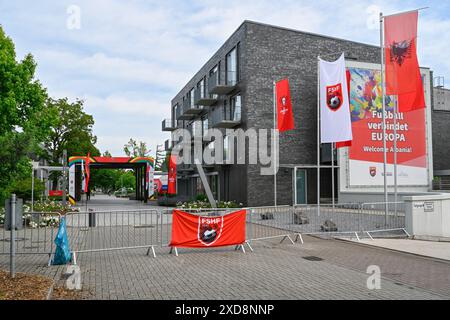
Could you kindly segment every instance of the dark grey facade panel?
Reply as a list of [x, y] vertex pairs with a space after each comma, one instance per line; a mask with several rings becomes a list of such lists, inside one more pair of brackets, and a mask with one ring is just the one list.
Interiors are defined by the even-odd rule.
[[[333, 54], [323, 59], [334, 60], [344, 51], [347, 58], [353, 58], [359, 61], [376, 63], [380, 61], [380, 50], [376, 47], [348, 41], [330, 38], [254, 23], [248, 23], [246, 41], [247, 54], [244, 73], [247, 82], [245, 98], [246, 102], [245, 107], [247, 118], [247, 127], [273, 129], [273, 82], [285, 78], [289, 79], [294, 112], [295, 130], [280, 133], [280, 164], [301, 164], [310, 165], [316, 163], [317, 125], [317, 55]], [[249, 205], [273, 205], [273, 177], [269, 176], [265, 177], [260, 176], [258, 165], [254, 170], [248, 170], [248, 199]], [[278, 193], [278, 204], [292, 204], [292, 171], [288, 175], [281, 168], [277, 178]], [[316, 188], [308, 188], [308, 202], [316, 198]], [[325, 192], [328, 186], [324, 185], [324, 196], [327, 197], [331, 192]], [[312, 179], [308, 179], [308, 184], [312, 184]]]

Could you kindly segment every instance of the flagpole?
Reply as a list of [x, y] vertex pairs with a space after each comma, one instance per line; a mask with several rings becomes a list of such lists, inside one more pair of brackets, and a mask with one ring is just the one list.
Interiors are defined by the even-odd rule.
[[318, 216], [320, 216], [320, 56], [318, 56], [317, 59], [317, 208]]
[[398, 97], [395, 97], [394, 102], [394, 209], [396, 217], [397, 215], [397, 211], [398, 191], [398, 177], [397, 172], [398, 174], [397, 161], [397, 125], [398, 105]]
[[275, 208], [277, 205], [277, 158], [276, 133], [277, 127], [276, 120], [276, 83], [277, 82], [273, 81], [273, 109], [274, 113], [273, 117], [274, 127], [273, 135], [274, 143], [274, 151], [273, 149], [274, 155], [274, 204]]
[[381, 72], [382, 106], [382, 110], [383, 132], [383, 157], [384, 179], [384, 191], [385, 213], [385, 225], [387, 225], [388, 205], [388, 199], [387, 178], [387, 152], [386, 147], [387, 149], [386, 142], [386, 125], [385, 102], [385, 86], [384, 63], [384, 38], [383, 31], [384, 33], [383, 26], [383, 15], [380, 11], [380, 37], [381, 59]]
[[333, 141], [331, 144], [331, 149], [332, 175], [332, 204], [333, 214], [335, 211], [335, 177], [334, 156], [335, 144]]

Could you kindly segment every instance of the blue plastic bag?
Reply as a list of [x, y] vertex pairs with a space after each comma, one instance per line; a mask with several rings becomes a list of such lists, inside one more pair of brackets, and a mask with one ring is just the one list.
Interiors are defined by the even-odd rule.
[[56, 249], [52, 263], [52, 265], [63, 265], [69, 263], [71, 260], [71, 253], [68, 239], [67, 235], [66, 222], [65, 217], [60, 218], [60, 223], [57, 235], [54, 241], [56, 245]]

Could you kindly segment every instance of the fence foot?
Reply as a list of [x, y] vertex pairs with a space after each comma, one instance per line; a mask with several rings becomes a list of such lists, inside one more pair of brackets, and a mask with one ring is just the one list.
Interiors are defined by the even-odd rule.
[[295, 242], [298, 242], [298, 238], [299, 240], [300, 238], [301, 244], [304, 244], [304, 242], [301, 234], [297, 234], [295, 240]]
[[360, 239], [357, 233], [358, 232], [355, 232], [355, 236], [356, 236], [358, 242], [360, 242]]
[[372, 241], [375, 240], [373, 238], [367, 230], [366, 232], [368, 236], [369, 236]]
[[152, 246], [148, 248], [147, 253], [146, 255], [148, 256], [150, 252], [151, 249], [152, 253], [152, 254], [155, 259], [156, 257], [156, 255], [155, 250], [153, 246]]
[[254, 251], [251, 246], [249, 242], [247, 240], [246, 243], [249, 248], [251, 252], [255, 252]]
[[246, 252], [245, 251], [244, 245], [240, 244], [242, 245], [239, 245], [245, 255]]
[[287, 237], [291, 243], [292, 244], [294, 245], [295, 244], [291, 237], [288, 235], [287, 236]]
[[51, 266], [52, 259], [51, 255], [52, 257], [52, 254], [49, 254], [48, 264], [47, 265], [48, 267]]
[[411, 237], [409, 233], [407, 232], [405, 228], [402, 228], [403, 232], [404, 231], [408, 238], [410, 238]]
[[77, 259], [76, 252], [72, 252], [72, 263], [73, 265], [77, 265]]
[[171, 247], [169, 254], [172, 254], [173, 250], [175, 252], [175, 256], [178, 257], [178, 252], [176, 247]]

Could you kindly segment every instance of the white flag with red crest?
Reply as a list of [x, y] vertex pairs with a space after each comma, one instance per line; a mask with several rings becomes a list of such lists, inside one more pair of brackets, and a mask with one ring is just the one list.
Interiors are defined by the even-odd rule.
[[319, 59], [320, 85], [320, 103], [321, 137], [321, 143], [327, 143], [348, 141], [352, 141], [352, 128], [350, 110], [344, 54], [342, 54], [340, 58], [334, 62], [330, 62]]

